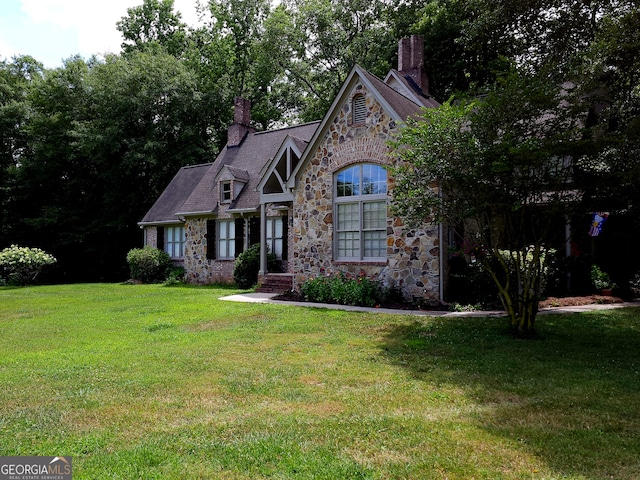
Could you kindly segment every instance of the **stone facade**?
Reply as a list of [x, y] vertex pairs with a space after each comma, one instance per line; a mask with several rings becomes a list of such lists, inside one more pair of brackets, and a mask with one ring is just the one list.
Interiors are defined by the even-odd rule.
[[[421, 230], [408, 230], [399, 218], [392, 218], [388, 208], [387, 217], [387, 262], [339, 262], [334, 259], [334, 237], [333, 233], [334, 205], [334, 174], [348, 165], [363, 163], [388, 165], [392, 163], [386, 143], [397, 126], [366, 86], [359, 84], [354, 86], [347, 100], [331, 122], [319, 146], [299, 176], [293, 207], [293, 239], [292, 272], [295, 276], [293, 288], [298, 288], [307, 279], [324, 273], [346, 272], [357, 275], [362, 273], [381, 280], [387, 287], [399, 287], [407, 300], [417, 297], [435, 300], [439, 299], [439, 232], [437, 226], [431, 225]], [[364, 95], [366, 100], [366, 119], [363, 123], [353, 124], [352, 106], [355, 95]], [[393, 182], [388, 180], [388, 190], [392, 190]]]

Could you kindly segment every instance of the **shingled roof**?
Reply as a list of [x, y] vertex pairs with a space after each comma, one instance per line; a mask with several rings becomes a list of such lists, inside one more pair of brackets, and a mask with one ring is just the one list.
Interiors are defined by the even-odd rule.
[[259, 210], [259, 193], [256, 188], [260, 180], [260, 172], [277, 152], [287, 136], [293, 137], [299, 147], [305, 147], [318, 126], [319, 121], [296, 126], [256, 133], [249, 132], [238, 147], [224, 147], [214, 162], [197, 166], [183, 167], [162, 194], [140, 224], [166, 223], [177, 220], [177, 216], [215, 213], [218, 205], [218, 198], [214, 193], [217, 187], [216, 180], [221, 170], [226, 166], [235, 177], [243, 180], [247, 183], [229, 208], [233, 210]]
[[[229, 207], [229, 211], [243, 212], [258, 211], [260, 207], [260, 193], [257, 187], [263, 179], [268, 166], [288, 137], [304, 155], [292, 173], [297, 174], [309, 157], [330, 119], [344, 99], [350, 85], [359, 78], [370, 86], [392, 117], [402, 121], [419, 114], [423, 107], [436, 108], [440, 105], [403, 72], [392, 70], [384, 81], [356, 65], [348, 77], [325, 118], [321, 121], [262, 132], [248, 131], [237, 146], [226, 146], [212, 163], [182, 168], [140, 223], [146, 224], [175, 222], [180, 216], [213, 215], [217, 212], [219, 199], [216, 193], [220, 174], [225, 167], [233, 179], [246, 183]], [[293, 183], [293, 177], [288, 180], [290, 187]], [[419, 48], [414, 53], [423, 55]]]
[[176, 215], [190, 194], [202, 179], [203, 175], [210, 169], [213, 163], [200, 164], [202, 165], [189, 166], [181, 168], [154, 204], [141, 221], [139, 225], [178, 222]]

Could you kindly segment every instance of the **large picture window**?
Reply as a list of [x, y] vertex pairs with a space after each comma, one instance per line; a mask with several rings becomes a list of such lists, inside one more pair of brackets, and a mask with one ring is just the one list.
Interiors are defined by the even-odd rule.
[[182, 258], [184, 255], [185, 233], [184, 226], [174, 226], [170, 227], [165, 227], [165, 239], [164, 250], [168, 253], [171, 258]]
[[382, 166], [371, 164], [360, 164], [345, 169], [337, 173], [335, 177], [335, 212], [336, 216], [335, 255], [337, 260], [357, 261], [368, 260], [381, 260], [386, 258], [386, 210], [387, 176], [386, 171]]

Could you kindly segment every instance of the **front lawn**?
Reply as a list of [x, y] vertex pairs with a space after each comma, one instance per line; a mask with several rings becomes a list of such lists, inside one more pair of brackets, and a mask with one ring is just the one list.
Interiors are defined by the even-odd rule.
[[523, 341], [508, 337], [505, 318], [431, 318], [219, 301], [218, 297], [235, 292], [229, 289], [103, 284], [0, 289], [0, 455], [72, 455], [75, 479], [312, 479], [609, 479], [640, 479], [640, 310], [631, 308], [582, 314], [540, 316], [537, 324], [543, 340]]

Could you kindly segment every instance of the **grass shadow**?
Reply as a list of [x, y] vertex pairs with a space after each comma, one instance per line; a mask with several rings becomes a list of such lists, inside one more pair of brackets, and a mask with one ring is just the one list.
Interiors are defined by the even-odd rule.
[[472, 423], [492, 435], [506, 439], [512, 445], [538, 457], [561, 475], [581, 475], [587, 478], [640, 478], [640, 370], [640, 310], [632, 308], [581, 314], [555, 315], [539, 318], [540, 340], [515, 340], [510, 335], [504, 319], [486, 318], [427, 318], [408, 324], [392, 324], [384, 333], [380, 354], [386, 361], [402, 367], [413, 378], [437, 385], [455, 385], [476, 406], [468, 414]]

